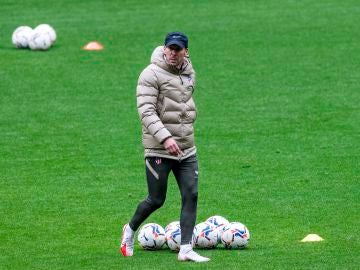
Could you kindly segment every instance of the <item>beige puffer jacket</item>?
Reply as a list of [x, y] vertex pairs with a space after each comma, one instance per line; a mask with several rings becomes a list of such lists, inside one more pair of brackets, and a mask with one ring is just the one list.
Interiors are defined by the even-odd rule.
[[[176, 159], [183, 159], [195, 154], [196, 150], [194, 142], [194, 133], [193, 124], [196, 118], [196, 108], [192, 96], [195, 85], [195, 72], [191, 64], [190, 60], [186, 58], [183, 69], [179, 70], [172, 66], [167, 64], [164, 57], [164, 46], [159, 46], [154, 51], [151, 57], [151, 64], [144, 69], [139, 78], [137, 86], [137, 106], [142, 125], [143, 134], [142, 139], [145, 150], [145, 156], [159, 156]], [[184, 154], [182, 157], [175, 157], [168, 154], [165, 149], [162, 143], [171, 136], [175, 139]]]

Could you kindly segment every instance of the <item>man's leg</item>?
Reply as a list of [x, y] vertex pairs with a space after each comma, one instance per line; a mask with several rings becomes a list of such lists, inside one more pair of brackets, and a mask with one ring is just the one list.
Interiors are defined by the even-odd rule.
[[174, 166], [173, 171], [179, 187], [181, 195], [182, 201], [182, 205], [180, 218], [181, 236], [181, 245], [179, 254], [178, 259], [182, 261], [186, 261], [205, 262], [211, 259], [198, 255], [192, 248], [192, 237], [193, 229], [195, 225], [196, 217], [197, 206], [198, 188], [198, 165], [197, 161], [196, 156], [192, 156], [180, 162], [179, 162]]
[[174, 161], [172, 160], [156, 157], [149, 157], [145, 159], [148, 191], [148, 197], [140, 203], [137, 208], [134, 215], [129, 224], [132, 229], [136, 231], [143, 221], [153, 212], [164, 204], [166, 197], [168, 176]]
[[182, 205], [180, 218], [181, 236], [181, 244], [187, 244], [191, 242], [192, 234], [196, 219], [197, 204], [198, 188], [198, 166], [196, 156], [192, 156], [180, 162], [174, 166], [173, 171], [179, 187], [181, 195], [182, 201]]
[[167, 188], [167, 181], [169, 173], [174, 162], [173, 160], [155, 157], [150, 157], [145, 159], [146, 169], [146, 174], [148, 190], [148, 197], [139, 204], [129, 224], [126, 224], [123, 229], [123, 235], [121, 243], [121, 251], [124, 256], [133, 256], [133, 250], [134, 236], [135, 232], [139, 227], [143, 221], [147, 219], [149, 215], [162, 206], [165, 201]]

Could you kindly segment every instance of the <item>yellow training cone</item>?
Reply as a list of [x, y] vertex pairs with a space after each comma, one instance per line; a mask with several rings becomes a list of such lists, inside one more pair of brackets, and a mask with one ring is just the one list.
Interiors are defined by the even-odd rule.
[[318, 235], [316, 234], [311, 234], [307, 235], [303, 240], [302, 238], [301, 242], [312, 242], [323, 241], [324, 239]]

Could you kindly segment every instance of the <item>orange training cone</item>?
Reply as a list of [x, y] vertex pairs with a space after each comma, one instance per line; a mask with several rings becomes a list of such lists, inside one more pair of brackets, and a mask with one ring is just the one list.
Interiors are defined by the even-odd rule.
[[104, 49], [103, 44], [102, 46], [99, 42], [95, 41], [91, 41], [93, 42], [90, 42], [83, 47], [84, 50], [95, 51], [103, 50]]

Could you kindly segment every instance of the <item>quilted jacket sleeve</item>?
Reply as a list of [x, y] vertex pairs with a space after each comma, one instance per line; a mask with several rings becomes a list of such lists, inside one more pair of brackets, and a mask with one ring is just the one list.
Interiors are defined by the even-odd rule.
[[155, 73], [148, 66], [140, 75], [137, 86], [136, 96], [137, 98], [137, 107], [138, 111], [142, 124], [152, 136], [154, 136], [159, 143], [163, 143], [163, 141], [171, 136], [170, 132], [166, 129], [159, 116], [156, 109], [159, 90]]

